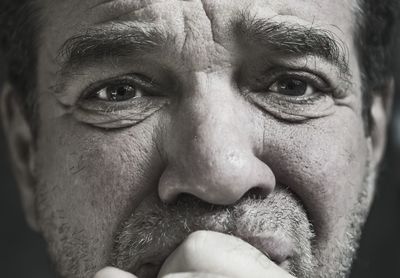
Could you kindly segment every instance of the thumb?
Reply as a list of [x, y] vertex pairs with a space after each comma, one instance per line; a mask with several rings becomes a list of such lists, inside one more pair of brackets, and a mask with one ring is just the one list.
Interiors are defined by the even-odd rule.
[[110, 267], [105, 267], [95, 274], [94, 278], [138, 278], [132, 274], [121, 270], [116, 268]]

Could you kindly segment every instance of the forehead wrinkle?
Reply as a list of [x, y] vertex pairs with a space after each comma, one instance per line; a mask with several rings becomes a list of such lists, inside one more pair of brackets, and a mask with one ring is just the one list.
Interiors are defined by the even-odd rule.
[[167, 0], [155, 0], [151, 1], [135, 0], [111, 0], [101, 3], [97, 4], [87, 9], [87, 13], [88, 12], [93, 15], [96, 19], [96, 24], [104, 23], [113, 20], [122, 20], [130, 14], [142, 12], [140, 16], [141, 20], [147, 19], [151, 21], [155, 19], [156, 15], [155, 11], [151, 9], [154, 5], [163, 3]]
[[[201, 62], [205, 67], [231, 51], [225, 47], [224, 42], [226, 42], [226, 35], [233, 29], [229, 26], [233, 23], [228, 20], [223, 26], [224, 28], [215, 33], [216, 29], [220, 27], [221, 23], [218, 17], [221, 6], [216, 9], [212, 9], [208, 5], [209, 1], [199, 1], [171, 1], [171, 3], [175, 3], [176, 7], [184, 6], [188, 9], [182, 10], [182, 14], [178, 9], [178, 19], [173, 22], [179, 24], [172, 26], [168, 30], [170, 37], [174, 39], [174, 45], [169, 44], [169, 50], [182, 55], [184, 51], [183, 49], [187, 42], [188, 36], [191, 37], [188, 43], [193, 45], [186, 49], [186, 61], [191, 61], [194, 66], [198, 63], [193, 61], [193, 51], [188, 51], [199, 45], [207, 55], [198, 58], [204, 57]], [[143, 3], [146, 2], [150, 11], [154, 8], [153, 4], [164, 3], [164, 0], [150, 1], [112, 0], [114, 1], [102, 1], [103, 5], [111, 5], [117, 3], [121, 4], [141, 6], [140, 9], [145, 8]], [[156, 23], [161, 26], [165, 23], [169, 22], [168, 20], [164, 22], [164, 18], [157, 18], [162, 20], [153, 22], [140, 22], [144, 25], [151, 25]], [[230, 17], [234, 17], [240, 13], [239, 9], [230, 13]], [[199, 10], [195, 9], [191, 10], [191, 6], [197, 2]], [[142, 16], [138, 16], [132, 20], [142, 20]], [[181, 27], [187, 30], [179, 33]], [[203, 27], [198, 23], [204, 21]], [[182, 19], [183, 26], [178, 22]], [[111, 21], [109, 25], [116, 23]], [[236, 8], [243, 8], [243, 6], [239, 6]], [[179, 50], [181, 43], [183, 47]], [[134, 13], [134, 10], [127, 13]], [[190, 15], [196, 15], [194, 18]], [[188, 28], [186, 27], [192, 25]]]
[[89, 7], [89, 10], [92, 9], [96, 8], [100, 6], [105, 5], [111, 2], [116, 1], [114, 0], [104, 0], [100, 1], [94, 5]]
[[205, 71], [207, 72], [218, 71], [227, 67], [233, 63], [232, 46], [230, 22], [228, 19], [231, 13], [230, 9], [223, 9], [215, 2], [210, 3], [210, 1], [198, 0], [196, 1], [178, 1], [182, 7], [183, 31], [179, 34], [174, 34], [179, 38], [178, 42], [180, 55], [183, 59], [185, 64], [190, 66], [190, 71]]
[[[149, 3], [148, 1], [143, 2], [143, 0], [103, 0], [89, 7], [88, 10], [94, 9], [97, 8], [106, 8], [108, 9], [125, 7], [125, 8], [129, 6], [135, 7], [138, 9], [140, 9], [144, 7], [155, 3], [157, 1], [153, 1]], [[161, 2], [166, 0], [160, 0], [157, 2]]]

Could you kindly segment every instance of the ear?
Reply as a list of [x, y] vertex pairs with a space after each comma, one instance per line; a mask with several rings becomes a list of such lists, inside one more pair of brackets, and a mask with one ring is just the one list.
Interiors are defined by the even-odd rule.
[[375, 167], [377, 167], [382, 159], [385, 149], [387, 137], [387, 129], [391, 113], [394, 91], [394, 79], [390, 78], [381, 92], [375, 92], [373, 96], [370, 114], [371, 116], [371, 136], [373, 152], [373, 162]]
[[0, 110], [2, 122], [12, 164], [14, 174], [19, 190], [23, 207], [27, 221], [30, 227], [38, 232], [35, 204], [34, 160], [34, 149], [33, 138], [29, 124], [24, 113], [24, 108], [15, 91], [7, 82], [1, 89], [0, 96]]

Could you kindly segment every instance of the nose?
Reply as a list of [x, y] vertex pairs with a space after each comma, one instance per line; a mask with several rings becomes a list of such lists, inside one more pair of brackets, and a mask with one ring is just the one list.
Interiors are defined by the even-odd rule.
[[219, 205], [228, 205], [234, 203], [250, 190], [257, 189], [257, 193], [268, 194], [275, 188], [275, 178], [270, 168], [255, 155], [256, 143], [255, 137], [262, 136], [263, 131], [256, 128], [252, 118], [251, 107], [239, 94], [229, 81], [218, 76], [212, 77], [206, 74], [197, 74], [192, 85], [184, 90], [181, 100], [172, 114], [171, 121], [165, 135], [163, 148], [167, 166], [160, 178], [158, 188], [160, 199], [166, 203], [174, 202], [180, 194], [190, 194], [208, 203]]

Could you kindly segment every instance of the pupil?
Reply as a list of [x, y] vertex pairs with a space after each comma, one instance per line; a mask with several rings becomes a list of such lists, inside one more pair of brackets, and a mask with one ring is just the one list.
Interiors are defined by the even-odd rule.
[[279, 85], [280, 89], [280, 93], [291, 96], [299, 96], [304, 95], [307, 89], [307, 85], [304, 81], [296, 79], [289, 79], [285, 80], [282, 80]]
[[117, 94], [120, 95], [124, 95], [125, 92], [126, 94], [126, 88], [124, 87], [119, 87], [117, 90]]
[[110, 100], [115, 101], [122, 101], [135, 97], [136, 93], [136, 89], [132, 86], [126, 85], [122, 86], [112, 86], [108, 88], [108, 92], [107, 92], [110, 99]]

